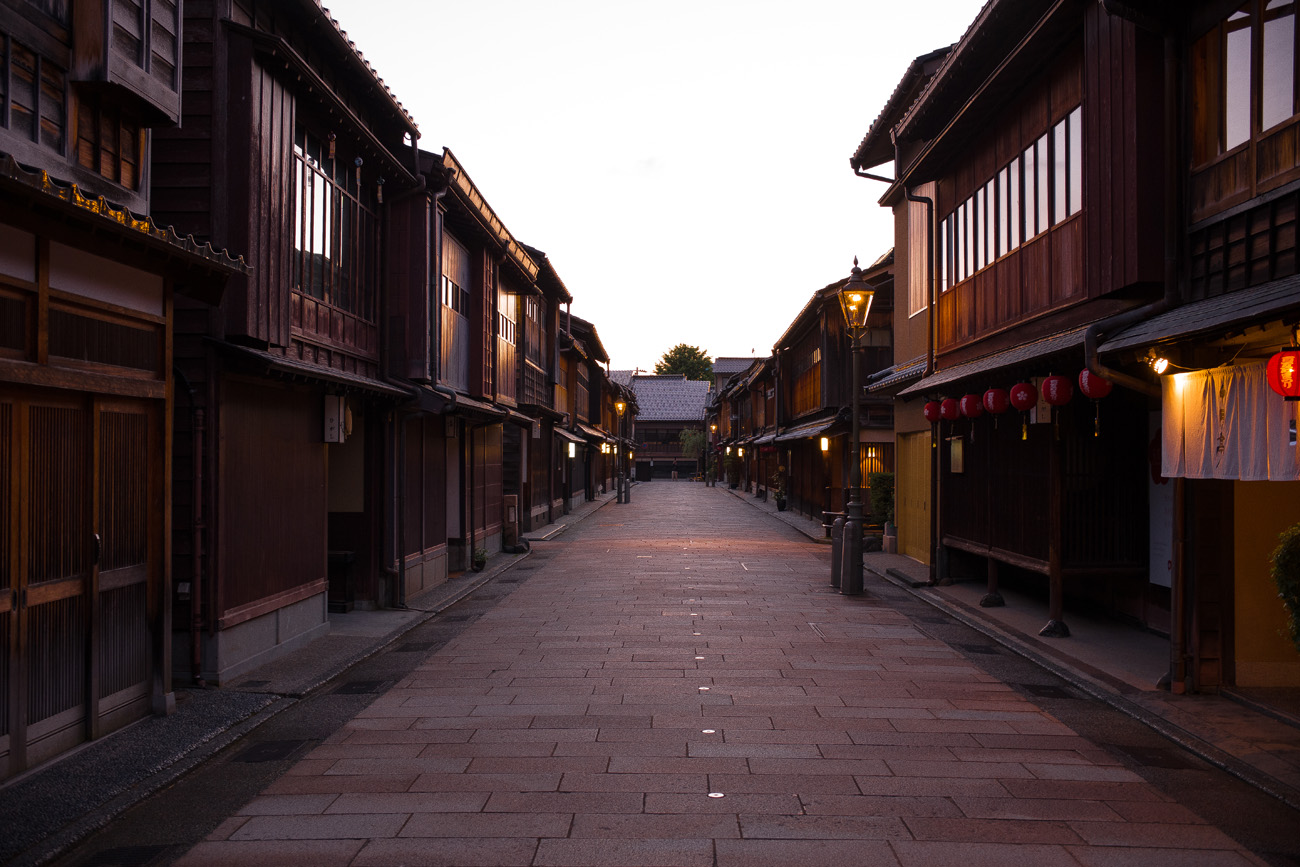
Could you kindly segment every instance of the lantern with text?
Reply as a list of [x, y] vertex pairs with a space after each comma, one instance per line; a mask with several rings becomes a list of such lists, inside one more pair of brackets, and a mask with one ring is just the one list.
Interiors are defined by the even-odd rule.
[[1079, 373], [1078, 380], [1080, 390], [1085, 396], [1093, 400], [1095, 408], [1094, 429], [1094, 436], [1099, 438], [1100, 432], [1099, 409], [1101, 400], [1111, 393], [1114, 384], [1086, 368]]
[[[968, 394], [959, 399], [959, 408], [962, 415], [972, 421], [983, 414], [983, 407], [980, 395]], [[970, 436], [972, 443], [975, 439], [975, 428], [973, 424], [970, 427]]]
[[1012, 406], [1023, 413], [1022, 422], [1022, 440], [1027, 440], [1028, 410], [1037, 405], [1038, 395], [1037, 388], [1031, 383], [1019, 383], [1011, 388], [1008, 397]]
[[1053, 407], [1066, 405], [1073, 397], [1073, 386], [1068, 378], [1063, 376], [1054, 375], [1048, 377], [1043, 380], [1041, 392], [1044, 401]]
[[[1068, 404], [1073, 396], [1073, 384], [1069, 378], [1057, 375], [1051, 375], [1044, 379], [1040, 391], [1043, 400], [1054, 408]], [[1053, 411], [1053, 435], [1059, 438], [1060, 432], [1058, 415]]]
[[1288, 401], [1300, 401], [1300, 348], [1294, 346], [1273, 355], [1269, 360], [1266, 371], [1267, 381], [1271, 389]]
[[956, 399], [950, 398], [945, 398], [940, 405], [940, 415], [944, 420], [951, 421], [957, 420], [960, 416], [960, 410], [959, 403]]

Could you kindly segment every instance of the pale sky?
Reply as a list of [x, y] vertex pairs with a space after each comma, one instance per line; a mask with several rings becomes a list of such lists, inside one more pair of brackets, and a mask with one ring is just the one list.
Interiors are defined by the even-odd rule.
[[700, 347], [711, 356], [765, 356], [814, 291], [849, 274], [854, 256], [869, 264], [892, 246], [892, 219], [877, 203], [886, 185], [855, 177], [848, 161], [914, 57], [959, 40], [985, 0], [786, 0], [321, 0], [419, 125], [423, 150], [451, 148], [514, 237], [545, 252], [574, 297], [572, 312], [594, 323], [616, 369], [650, 368], [678, 342]]

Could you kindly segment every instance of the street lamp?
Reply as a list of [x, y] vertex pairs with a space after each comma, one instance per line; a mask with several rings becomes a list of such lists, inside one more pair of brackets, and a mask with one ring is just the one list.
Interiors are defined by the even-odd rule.
[[850, 278], [838, 293], [841, 307], [850, 336], [849, 362], [851, 369], [851, 450], [849, 483], [850, 487], [844, 531], [842, 593], [846, 595], [859, 595], [863, 592], [862, 549], [863, 505], [861, 499], [860, 424], [859, 414], [860, 400], [859, 366], [856, 356], [861, 333], [865, 327], [875, 290], [863, 280], [856, 256]]
[[[625, 447], [616, 467], [617, 481], [617, 489], [616, 502], [620, 504], [628, 503], [630, 501], [626, 468], [627, 464], [627, 451]], [[626, 413], [627, 405], [625, 401], [619, 400], [614, 405], [619, 417], [619, 438], [626, 443]]]

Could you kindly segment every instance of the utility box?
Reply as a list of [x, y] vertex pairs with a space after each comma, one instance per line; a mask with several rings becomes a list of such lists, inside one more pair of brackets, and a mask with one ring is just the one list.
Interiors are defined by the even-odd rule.
[[504, 519], [503, 524], [503, 547], [509, 549], [519, 544], [519, 516], [518, 495], [504, 495], [503, 500]]

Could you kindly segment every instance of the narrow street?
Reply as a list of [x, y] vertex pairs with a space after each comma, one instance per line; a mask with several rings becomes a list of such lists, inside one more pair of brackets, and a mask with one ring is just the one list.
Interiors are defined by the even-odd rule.
[[1230, 777], [891, 585], [868, 579], [868, 597], [846, 599], [828, 588], [829, 551], [721, 488], [666, 482], [637, 486], [628, 505], [609, 504], [456, 605], [130, 812], [58, 863], [67, 865], [152, 864], [473, 865], [943, 865], [1300, 864], [1299, 817], [1284, 804]]

